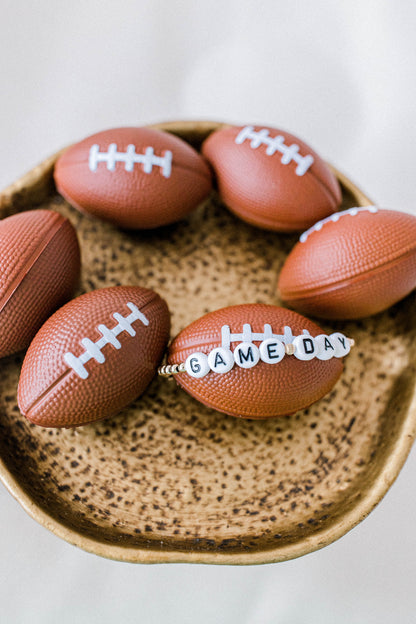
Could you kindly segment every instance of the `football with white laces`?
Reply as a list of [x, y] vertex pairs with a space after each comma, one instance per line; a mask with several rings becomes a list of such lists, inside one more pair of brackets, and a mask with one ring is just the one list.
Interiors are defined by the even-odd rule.
[[183, 140], [169, 133], [143, 127], [126, 127], [101, 131], [68, 148], [58, 160], [55, 167], [54, 176], [57, 189], [69, 203], [83, 212], [110, 222], [120, 227], [134, 229], [147, 229], [170, 224], [184, 217], [199, 205], [211, 193], [211, 173], [207, 164], [198, 152]]
[[299, 231], [307, 228], [320, 219], [334, 212], [341, 203], [341, 190], [335, 175], [321, 157], [304, 142], [288, 132], [268, 127], [247, 125], [243, 127], [227, 126], [212, 133], [203, 143], [202, 153], [211, 165], [214, 171], [220, 197], [228, 208], [242, 219], [253, 225], [266, 229], [286, 232]]
[[366, 206], [338, 212], [317, 223], [301, 235], [300, 240], [290, 252], [280, 273], [278, 286], [282, 300], [290, 306], [303, 313], [329, 319], [356, 319], [366, 317], [385, 310], [410, 293], [416, 286], [416, 216], [398, 211], [382, 209], [375, 206]]
[[155, 374], [169, 337], [170, 317], [167, 305], [155, 291], [135, 286], [119, 286], [89, 292], [71, 301], [61, 308], [46, 321], [34, 338], [25, 356], [18, 387], [18, 401], [21, 412], [33, 423], [46, 427], [71, 427], [89, 423], [115, 414], [143, 393]]
[[353, 341], [338, 331], [328, 335], [310, 320], [290, 310], [266, 304], [243, 304], [228, 307], [209, 313], [192, 323], [178, 334], [169, 347], [168, 367], [161, 367], [161, 375], [168, 369], [174, 372], [176, 382], [191, 395], [207, 406], [230, 415], [246, 418], [261, 419], [290, 414], [307, 407], [329, 392], [339, 377], [343, 369], [342, 358], [349, 353]]

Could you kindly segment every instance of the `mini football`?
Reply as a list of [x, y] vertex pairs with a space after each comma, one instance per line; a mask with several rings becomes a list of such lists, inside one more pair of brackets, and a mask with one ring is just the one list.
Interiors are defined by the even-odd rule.
[[317, 223], [303, 234], [287, 258], [280, 275], [278, 286], [282, 300], [287, 304], [304, 313], [328, 319], [356, 319], [373, 315], [386, 309], [410, 293], [416, 286], [416, 217], [402, 212], [371, 207], [355, 208], [334, 214], [330, 217]]
[[203, 143], [202, 152], [211, 165], [215, 173], [219, 194], [226, 206], [242, 219], [253, 225], [266, 229], [287, 232], [302, 230], [335, 211], [341, 202], [341, 191], [336, 178], [326, 163], [305, 143], [288, 132], [267, 127], [255, 126], [236, 127], [229, 126], [212, 133]]
[[168, 357], [168, 367], [162, 367], [161, 374], [173, 366], [177, 383], [191, 395], [206, 406], [233, 416], [256, 419], [261, 419], [290, 414], [308, 406], [329, 392], [339, 377], [343, 369], [342, 357], [350, 351], [351, 341], [338, 331], [328, 336], [315, 323], [292, 311], [267, 304], [244, 304], [224, 308], [207, 314], [180, 332], [170, 345]]
[[23, 363], [18, 389], [18, 401], [21, 412], [33, 423], [46, 427], [70, 427], [89, 423], [115, 414], [141, 394], [152, 380], [169, 338], [170, 318], [166, 303], [153, 290], [132, 286], [120, 286], [93, 291], [76, 298], [58, 310], [41, 328], [30, 345]]
[[209, 167], [199, 153], [184, 141], [169, 133], [147, 128], [127, 127], [107, 130], [91, 136], [67, 149], [56, 163], [54, 174], [57, 189], [71, 205], [84, 212], [124, 228], [141, 229], [153, 228], [177, 221], [193, 210], [211, 191], [211, 175]]
[[9, 355], [26, 348], [42, 324], [54, 311], [71, 297], [79, 279], [80, 267], [80, 252], [76, 233], [70, 222], [58, 213], [48, 210], [33, 210], [11, 216], [0, 221], [0, 358]]

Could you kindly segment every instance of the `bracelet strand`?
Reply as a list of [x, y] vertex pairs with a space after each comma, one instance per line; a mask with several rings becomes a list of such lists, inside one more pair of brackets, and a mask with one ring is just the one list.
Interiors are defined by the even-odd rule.
[[[173, 376], [180, 373], [186, 372], [186, 366], [184, 362], [179, 364], [166, 364], [159, 367], [157, 372], [160, 376], [164, 377], [168, 377]], [[296, 347], [292, 344], [285, 344], [284, 346], [286, 355], [294, 355]], [[351, 349], [355, 344], [355, 340], [350, 338], [346, 338]]]

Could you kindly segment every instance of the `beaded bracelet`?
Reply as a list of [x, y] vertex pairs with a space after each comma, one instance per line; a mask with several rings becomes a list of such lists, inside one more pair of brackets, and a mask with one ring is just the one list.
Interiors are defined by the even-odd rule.
[[[207, 354], [200, 352], [195, 352], [189, 355], [184, 363], [163, 366], [158, 369], [158, 375], [167, 376], [185, 372], [192, 377], [199, 378], [205, 377], [210, 371], [220, 374], [228, 373], [235, 364], [241, 368], [251, 368], [261, 361], [267, 364], [278, 364], [286, 355], [295, 356], [297, 360], [308, 361], [314, 358], [321, 360], [328, 360], [334, 357], [343, 357], [347, 355], [354, 344], [354, 340], [346, 337], [341, 332], [336, 332], [330, 335], [321, 334], [313, 338], [306, 329], [303, 334], [298, 336], [293, 336], [290, 326], [284, 328], [284, 335], [280, 336], [273, 334], [269, 324], [265, 325], [263, 334], [254, 334], [251, 330], [250, 325], [246, 324], [243, 329], [243, 333], [236, 336], [241, 340], [233, 352], [228, 348], [231, 341], [229, 325], [221, 326], [222, 346], [225, 342], [229, 345], [214, 348]], [[253, 341], [261, 341], [259, 348], [255, 346]], [[224, 334], [228, 334], [228, 338], [224, 339]], [[232, 339], [236, 339], [234, 334]]]

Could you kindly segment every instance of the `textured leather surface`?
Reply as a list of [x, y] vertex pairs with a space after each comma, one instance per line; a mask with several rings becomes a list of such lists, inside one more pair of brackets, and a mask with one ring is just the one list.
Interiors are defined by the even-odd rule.
[[310, 232], [305, 242], [298, 242], [287, 258], [280, 274], [278, 287], [282, 298], [286, 303], [305, 313], [330, 318], [362, 318], [386, 309], [411, 292], [416, 286], [416, 216], [389, 210], [379, 210], [375, 213], [365, 210], [355, 215], [345, 214], [336, 222], [330, 221], [324, 224], [320, 230]]
[[14, 353], [28, 346], [36, 332], [51, 313], [71, 297], [78, 281], [80, 270], [80, 253], [76, 233], [70, 222], [57, 212], [46, 210], [35, 210], [7, 218], [0, 222], [0, 357]]
[[[310, 147], [293, 135], [285, 131], [269, 128], [270, 136], [282, 135], [287, 146], [295, 143], [299, 146], [301, 155], [311, 154], [315, 161], [302, 177], [295, 174], [296, 162], [282, 163], [280, 154], [276, 153], [272, 156], [266, 154], [267, 145], [261, 145], [254, 150], [250, 145], [250, 141], [246, 140], [237, 146], [235, 140], [242, 128], [233, 126], [213, 132], [202, 145], [202, 152], [214, 169], [220, 196], [226, 205], [241, 218], [250, 223], [266, 229], [281, 231], [295, 231], [305, 229], [320, 219], [334, 212], [341, 202], [341, 192], [337, 180], [325, 162]], [[255, 132], [259, 131], [263, 127], [255, 126]]]
[[[193, 378], [186, 372], [177, 374], [175, 378], [179, 385], [205, 405], [230, 415], [260, 419], [293, 413], [308, 406], [322, 397], [330, 391], [342, 372], [343, 366], [341, 359], [301, 361], [294, 357], [286, 355], [281, 362], [271, 365], [261, 361], [252, 368], [243, 369], [236, 365], [227, 373], [221, 374], [210, 371], [204, 378]], [[243, 304], [214, 311], [195, 321], [178, 334], [170, 346], [168, 359], [169, 363], [183, 363], [188, 356], [195, 352], [209, 353], [213, 348], [221, 346], [221, 326], [228, 325], [233, 333], [242, 333], [244, 323], [250, 323], [253, 332], [263, 333], [265, 323], [271, 324], [273, 333], [280, 335], [284, 333], [284, 327], [289, 325], [294, 335], [300, 335], [305, 328], [313, 337], [324, 333], [316, 324], [294, 312], [281, 308], [264, 304]], [[239, 342], [233, 342], [230, 347], [232, 352]], [[254, 341], [255, 346], [259, 346], [260, 341]]]
[[[107, 130], [94, 135], [70, 147], [57, 162], [55, 170], [55, 182], [60, 193], [75, 207], [87, 213], [126, 228], [151, 228], [171, 223], [180, 219], [193, 210], [211, 192], [211, 174], [208, 166], [200, 155], [188, 144], [173, 135], [153, 129], [132, 127]], [[98, 144], [100, 151], [106, 152], [112, 143], [116, 143], [118, 152], [126, 152], [128, 145], [134, 145], [137, 153], [143, 153], [149, 145], [154, 148], [155, 155], [164, 154], [167, 150], [172, 152], [172, 168], [170, 177], [164, 177], [160, 166], [153, 166], [150, 173], [144, 173], [142, 164], [135, 164], [132, 171], [126, 171], [124, 162], [116, 162], [114, 171], [109, 171], [105, 162], [100, 162], [94, 172], [89, 169], [89, 154], [92, 145]]]
[[[151, 381], [164, 350], [169, 336], [170, 325], [169, 312], [166, 304], [154, 291], [138, 287], [123, 286], [93, 291], [74, 299], [55, 313], [43, 326], [34, 339], [25, 357], [19, 382], [18, 397], [20, 410], [33, 422], [44, 426], [57, 427], [76, 425], [104, 418], [117, 412], [140, 395]], [[124, 317], [128, 316], [130, 311], [126, 304], [130, 302], [137, 306], [150, 322], [147, 326], [139, 320], [133, 321], [134, 337], [123, 331], [117, 337], [122, 346], [118, 350], [110, 344], [104, 345], [101, 351], [106, 359], [102, 364], [91, 358], [85, 365], [89, 378], [83, 379], [64, 361], [64, 354], [71, 351], [77, 358], [86, 350], [80, 340], [88, 338], [95, 343], [103, 336], [98, 327], [101, 323], [111, 330], [118, 324], [112, 314], [117, 313]]]

